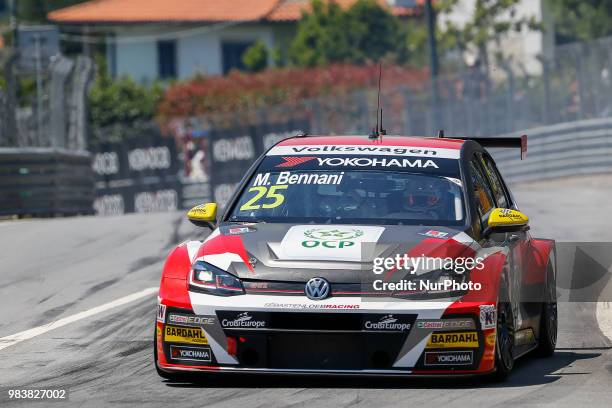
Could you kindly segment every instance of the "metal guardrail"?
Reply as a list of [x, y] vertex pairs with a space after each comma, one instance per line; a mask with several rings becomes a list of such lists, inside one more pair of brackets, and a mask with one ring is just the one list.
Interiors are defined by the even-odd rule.
[[94, 184], [94, 178], [91, 166], [91, 155], [87, 152], [77, 152], [61, 149], [39, 148], [0, 148], [0, 215], [35, 216], [75, 215], [80, 214], [93, 214]]
[[[509, 150], [492, 152], [506, 181], [511, 183], [544, 180], [574, 176], [594, 174], [612, 174], [612, 118], [577, 121], [535, 128], [521, 132], [528, 135], [528, 147], [527, 158], [521, 161], [517, 152]], [[516, 134], [503, 136], [518, 136]]]

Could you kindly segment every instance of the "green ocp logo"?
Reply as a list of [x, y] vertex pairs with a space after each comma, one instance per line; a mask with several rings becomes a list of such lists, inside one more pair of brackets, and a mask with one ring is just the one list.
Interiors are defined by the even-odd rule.
[[354, 239], [361, 237], [365, 233], [361, 230], [356, 228], [336, 228], [315, 228], [304, 231], [304, 236], [309, 239], [302, 241], [302, 246], [306, 248], [315, 248], [321, 246], [327, 248], [336, 248], [340, 249], [353, 246], [355, 244]]

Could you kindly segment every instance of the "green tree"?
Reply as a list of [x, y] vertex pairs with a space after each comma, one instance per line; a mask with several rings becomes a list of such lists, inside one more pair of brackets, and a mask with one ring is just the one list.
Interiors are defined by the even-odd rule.
[[339, 5], [332, 1], [327, 2], [323, 0], [313, 0], [311, 4], [312, 9], [310, 13], [303, 13], [298, 26], [298, 30], [289, 50], [289, 58], [292, 63], [299, 66], [309, 66], [324, 65], [333, 61], [347, 60], [349, 49], [346, 35], [343, 31], [344, 23], [344, 14]]
[[245, 51], [242, 57], [242, 61], [245, 66], [249, 71], [254, 72], [259, 72], [263, 70], [267, 67], [269, 54], [268, 50], [265, 44], [261, 41], [257, 41], [250, 47]]
[[41, 23], [46, 21], [46, 16], [48, 12], [80, 3], [88, 0], [16, 0], [17, 10], [17, 16], [19, 21], [34, 23]]
[[557, 41], [562, 43], [574, 41], [585, 41], [605, 36], [612, 35], [612, 1], [608, 0], [547, 0], [546, 3], [552, 13]]
[[[474, 53], [476, 61], [480, 63], [487, 74], [493, 58], [499, 63], [505, 59], [501, 49], [501, 42], [510, 32], [520, 32], [524, 30], [541, 30], [541, 24], [533, 16], [517, 17], [517, 5], [522, 0], [476, 0], [471, 18], [462, 27], [452, 23], [448, 23], [445, 29], [439, 32], [439, 38], [444, 50], [449, 51], [454, 49], [464, 53], [468, 51]], [[440, 2], [440, 14], [451, 13], [457, 5], [458, 0], [448, 0]], [[490, 55], [488, 47], [494, 43], [496, 51], [494, 55]]]
[[350, 54], [352, 59], [357, 62], [362, 62], [366, 60], [372, 60], [377, 61], [391, 53], [396, 53], [403, 45], [405, 38], [401, 37], [403, 33], [400, 29], [400, 20], [392, 15], [388, 10], [382, 7], [374, 0], [358, 0], [353, 6], [348, 9], [345, 15], [345, 32], [352, 50]]
[[404, 32], [401, 28], [400, 20], [392, 15], [375, 0], [358, 0], [347, 10], [343, 10], [334, 0], [313, 0], [311, 4], [311, 11], [303, 14], [298, 26], [297, 33], [289, 48], [289, 59], [296, 66], [312, 66], [323, 65], [334, 62], [351, 62], [360, 63], [370, 59], [376, 61], [390, 54], [396, 54], [406, 49]]
[[[160, 84], [156, 83], [149, 87], [138, 84], [130, 77], [112, 78], [107, 71], [104, 59], [98, 56], [96, 59], [97, 71], [96, 77], [89, 93], [90, 112], [90, 122], [94, 131], [94, 136], [98, 139], [102, 137], [97, 133], [101, 129], [106, 128], [107, 132], [103, 135], [105, 139], [121, 139], [121, 125], [127, 125], [124, 127], [137, 127], [138, 123], [152, 120], [154, 116], [156, 107], [163, 94], [163, 89]], [[107, 130], [110, 126], [118, 129], [117, 134], [113, 134], [112, 130]]]

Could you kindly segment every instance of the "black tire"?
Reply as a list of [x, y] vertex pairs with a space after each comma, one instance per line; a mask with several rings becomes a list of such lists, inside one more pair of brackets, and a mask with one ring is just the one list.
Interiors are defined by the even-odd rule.
[[553, 355], [556, 347], [558, 328], [558, 317], [556, 293], [556, 287], [553, 270], [550, 263], [547, 268], [547, 285], [545, 299], [542, 305], [542, 310], [540, 320], [540, 324], [538, 346], [536, 350], [536, 354], [541, 357], [549, 357]]
[[160, 369], [157, 363], [157, 344], [156, 327], [154, 330], [153, 343], [154, 354], [153, 352], [154, 359], [154, 364], [157, 374], [161, 377], [168, 380], [175, 382], [183, 382], [187, 379], [187, 375], [183, 373], [172, 373], [164, 371]]
[[493, 381], [503, 381], [508, 377], [514, 366], [514, 319], [512, 310], [512, 306], [509, 300], [505, 283], [500, 289], [500, 295], [498, 300], [497, 313], [497, 333], [495, 351], [495, 364], [496, 370], [492, 377]]

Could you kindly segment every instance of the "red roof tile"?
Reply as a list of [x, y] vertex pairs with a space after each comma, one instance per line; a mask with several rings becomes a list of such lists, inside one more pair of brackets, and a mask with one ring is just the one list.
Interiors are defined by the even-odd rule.
[[94, 0], [54, 11], [48, 14], [49, 20], [59, 23], [132, 23], [161, 22], [211, 22], [234, 21], [253, 21], [262, 19], [276, 7], [279, 0], [147, 0]]
[[[144, 23], [167, 22], [198, 22], [265, 21], [295, 21], [300, 19], [302, 10], [310, 10], [310, 0], [156, 0], [94, 0], [54, 11], [48, 14], [49, 20], [59, 23], [67, 24], [102, 23]], [[406, 16], [418, 13], [417, 9], [393, 7], [392, 11], [395, 15]], [[357, 0], [334, 0], [344, 8], [350, 7]], [[386, 5], [386, 0], [378, 0], [381, 4]]]

